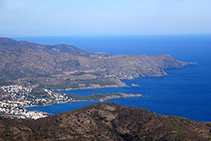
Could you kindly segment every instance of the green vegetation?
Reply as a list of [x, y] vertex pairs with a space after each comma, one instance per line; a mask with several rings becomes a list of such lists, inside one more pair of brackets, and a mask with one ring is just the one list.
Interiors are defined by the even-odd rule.
[[28, 82], [32, 85], [38, 84], [38, 81], [36, 80], [31, 80]]
[[78, 83], [85, 84], [86, 87], [90, 86], [90, 84], [99, 84], [101, 86], [111, 85], [115, 85], [116, 83], [114, 81], [110, 81], [107, 79], [89, 79], [85, 80], [79, 79], [81, 80], [76, 80]]
[[49, 96], [47, 92], [43, 91], [43, 89], [39, 88], [34, 88], [36, 89], [32, 89], [31, 93], [29, 93], [37, 98], [45, 98]]
[[5, 141], [10, 140], [14, 140], [14, 135], [11, 134], [11, 132], [10, 127], [6, 126], [4, 126], [3, 137], [3, 138]]
[[70, 74], [74, 76], [78, 76], [86, 74], [88, 73], [83, 72], [77, 72], [79, 73]]
[[[111, 85], [115, 85], [116, 83], [113, 81], [111, 81], [107, 79], [88, 79], [84, 80], [80, 79], [76, 79], [75, 82], [76, 83], [70, 84], [65, 84], [49, 85], [40, 83], [38, 87], [38, 88], [53, 89], [57, 90], [60, 89], [64, 89], [71, 88], [75, 89], [80, 88], [79, 84], [85, 84], [85, 87], [88, 87], [92, 85], [90, 84], [99, 84], [101, 86]], [[32, 80], [28, 82], [32, 83], [30, 84], [34, 84], [38, 83], [37, 81], [33, 80]], [[82, 75], [86, 73], [83, 72], [81, 72], [76, 74], [74, 75]], [[71, 81], [68, 79], [66, 79], [67, 83]]]
[[37, 74], [36, 77], [43, 77], [52, 78], [52, 76], [47, 74]]
[[50, 89], [60, 89], [73, 88], [79, 88], [79, 85], [77, 84], [70, 84], [56, 85], [47, 85], [41, 84], [37, 87], [41, 88]]
[[43, 135], [43, 133], [39, 133], [35, 132], [37, 133], [33, 133], [33, 138], [36, 140], [40, 140], [44, 138]]
[[73, 98], [75, 100], [85, 100], [89, 101], [90, 100], [97, 101], [101, 99], [105, 98], [109, 96], [118, 96], [122, 97], [122, 94], [120, 93], [111, 93], [107, 94], [98, 93], [88, 96], [80, 96], [72, 94], [68, 94], [67, 96]]
[[13, 83], [12, 82], [8, 82], [4, 80], [0, 79], [0, 86], [8, 85], [12, 85]]
[[80, 64], [78, 60], [68, 60], [67, 62], [68, 66], [73, 67], [80, 66]]
[[[127, 133], [125, 134], [120, 134], [121, 137], [126, 141], [131, 141], [135, 139], [133, 136]], [[137, 140], [137, 139], [136, 138], [136, 140]]]

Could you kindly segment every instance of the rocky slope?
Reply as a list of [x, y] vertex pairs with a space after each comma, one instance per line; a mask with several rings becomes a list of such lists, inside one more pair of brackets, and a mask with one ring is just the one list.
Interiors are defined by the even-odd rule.
[[97, 84], [99, 87], [106, 86], [125, 86], [119, 79], [132, 79], [136, 77], [158, 77], [167, 76], [167, 73], [163, 70], [171, 68], [183, 68], [187, 66], [193, 66], [198, 64], [196, 63], [190, 63], [179, 61], [166, 54], [164, 55], [147, 56], [143, 55], [111, 55], [104, 53], [98, 53], [82, 50], [72, 46], [62, 44], [53, 46], [47, 45], [42, 45], [28, 42], [24, 41], [17, 41], [7, 38], [0, 38], [0, 81], [2, 85], [10, 80], [16, 84], [27, 84], [31, 83], [36, 84], [42, 84], [47, 87], [51, 87], [57, 85], [62, 85], [67, 87], [65, 88], [81, 88], [92, 87]]
[[100, 140], [117, 140], [124, 141], [131, 140], [135, 141], [144, 140], [181, 140], [194, 141], [211, 140], [211, 123], [206, 123], [188, 120], [189, 119], [173, 116], [159, 115], [149, 111], [141, 108], [129, 107], [123, 107], [115, 104], [109, 103], [101, 103], [93, 105], [87, 106], [74, 111], [71, 111], [51, 116], [46, 118], [35, 120], [20, 120], [0, 118], [0, 140], [19, 140], [23, 141], [34, 140], [49, 140], [47, 141], [54, 140]]

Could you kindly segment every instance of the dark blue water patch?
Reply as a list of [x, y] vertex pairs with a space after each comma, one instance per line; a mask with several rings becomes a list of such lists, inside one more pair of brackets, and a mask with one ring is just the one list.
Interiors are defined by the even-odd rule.
[[210, 118], [211, 113], [210, 108], [211, 106], [210, 101], [211, 99], [205, 95], [200, 95], [200, 97], [192, 95], [189, 94], [172, 96], [171, 94], [158, 94], [155, 98], [155, 95], [154, 95], [150, 97], [140, 98], [127, 98], [117, 99], [107, 100], [110, 102], [118, 104], [124, 106], [128, 106], [144, 108], [159, 114], [168, 115], [174, 115], [191, 119], [191, 120], [204, 121], [211, 121], [211, 116]]
[[43, 107], [39, 106], [33, 107], [27, 107], [27, 110], [34, 111], [41, 111], [46, 112], [52, 114], [56, 114], [69, 111], [72, 111], [85, 106], [93, 104], [100, 103], [97, 101], [83, 101], [79, 102], [75, 102], [65, 103], [59, 104], [55, 104], [48, 106]]

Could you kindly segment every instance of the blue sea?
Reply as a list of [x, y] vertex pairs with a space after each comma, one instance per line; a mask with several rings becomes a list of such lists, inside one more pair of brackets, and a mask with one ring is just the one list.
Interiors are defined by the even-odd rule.
[[[137, 78], [133, 80], [123, 80], [126, 84], [130, 85], [133, 83], [140, 85], [136, 87], [103, 88], [101, 89], [75, 90], [69, 91], [60, 91], [67, 94], [74, 94], [82, 96], [85, 96], [100, 92], [101, 93], [119, 92], [126, 93], [141, 94], [145, 97], [137, 98], [124, 98], [108, 100], [110, 102], [125, 106], [131, 106], [144, 108], [159, 114], [170, 115], [174, 115], [187, 118], [192, 120], [203, 121], [211, 121], [211, 35], [141, 35], [139, 36], [67, 36], [23, 37], [12, 37], [13, 39], [22, 40], [43, 44], [48, 44], [52, 45], [61, 44], [66, 44], [73, 45], [81, 49], [82, 49], [100, 52], [106, 52], [113, 55], [120, 54], [136, 54], [153, 55], [168, 54], [181, 61], [193, 62], [197, 62], [200, 66], [189, 67], [182, 69], [173, 69], [165, 70], [169, 75], [168, 77], [154, 78]], [[76, 102], [61, 104], [56, 104], [44, 107], [28, 107], [27, 110], [37, 110], [47, 112], [54, 114], [72, 110], [88, 105], [98, 103], [97, 101], [85, 101], [81, 102]]]

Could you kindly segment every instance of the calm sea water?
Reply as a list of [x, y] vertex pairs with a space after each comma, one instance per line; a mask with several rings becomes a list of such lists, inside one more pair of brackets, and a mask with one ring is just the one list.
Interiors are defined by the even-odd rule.
[[[184, 69], [176, 69], [166, 70], [170, 77], [154, 78], [139, 78], [132, 80], [123, 80], [126, 84], [130, 85], [133, 83], [140, 85], [137, 87], [131, 87], [109, 88], [97, 89], [62, 91], [64, 93], [82, 95], [80, 96], [90, 95], [98, 92], [103, 93], [118, 92], [138, 94], [139, 93], [145, 96], [144, 98], [125, 98], [109, 100], [107, 101], [110, 102], [125, 106], [131, 106], [144, 108], [159, 114], [174, 115], [188, 118], [192, 120], [205, 121], [211, 121], [211, 55], [211, 35], [148, 35], [144, 36], [80, 36], [58, 37], [15, 37], [12, 39], [21, 40], [25, 40], [38, 43], [55, 45], [61, 43], [70, 44], [82, 49], [101, 52], [107, 52], [111, 54], [143, 54], [148, 55], [169, 54], [178, 60], [187, 61], [192, 61], [196, 62], [200, 65], [196, 67], [188, 67]], [[82, 102], [77, 102], [61, 104], [57, 104], [45, 107], [29, 107], [28, 110], [38, 110], [48, 112], [54, 114], [71, 110], [74, 110], [83, 106], [93, 104], [99, 102], [89, 101]]]

